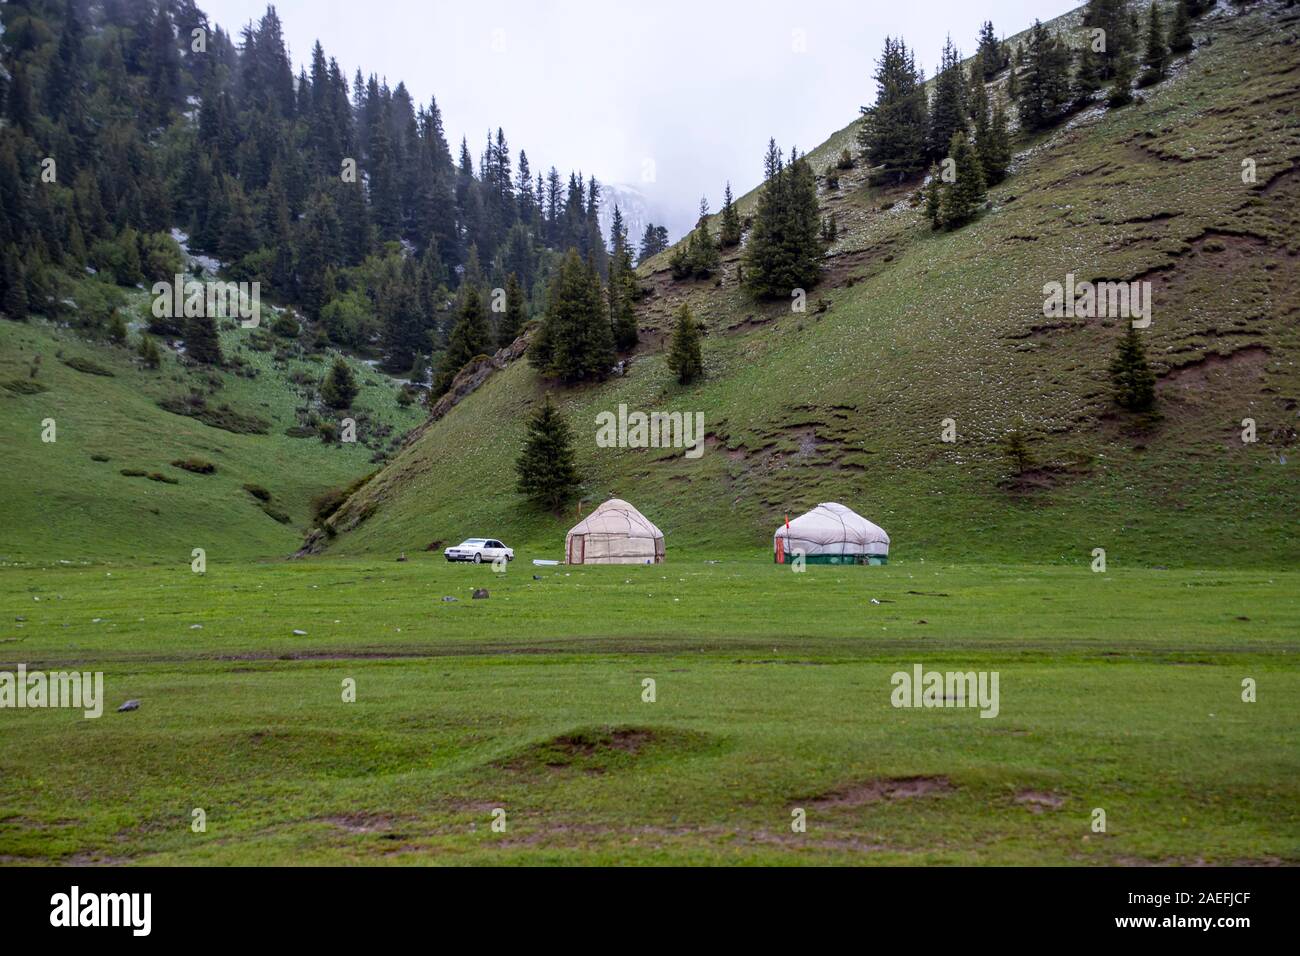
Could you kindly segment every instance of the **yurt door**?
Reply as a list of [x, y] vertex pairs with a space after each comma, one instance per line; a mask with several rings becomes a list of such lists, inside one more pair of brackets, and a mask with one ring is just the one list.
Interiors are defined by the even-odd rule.
[[567, 557], [567, 562], [571, 564], [580, 564], [584, 562], [585, 546], [585, 535], [571, 535], [569, 545], [569, 553]]

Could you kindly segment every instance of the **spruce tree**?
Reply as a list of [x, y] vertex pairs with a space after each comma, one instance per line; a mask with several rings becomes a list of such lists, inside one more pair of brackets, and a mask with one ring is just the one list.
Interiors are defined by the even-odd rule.
[[121, 346], [126, 343], [128, 336], [128, 330], [120, 312], [116, 310], [114, 310], [108, 326], [107, 334], [110, 342], [115, 345]]
[[1190, 27], [1191, 15], [1189, 5], [1189, 0], [1178, 0], [1171, 26], [1169, 36], [1169, 51], [1174, 55], [1189, 53], [1195, 47]]
[[29, 304], [25, 271], [20, 258], [15, 247], [11, 244], [5, 251], [3, 259], [4, 296], [2, 305], [7, 317], [15, 321], [26, 321], [29, 316]]
[[1133, 102], [1132, 88], [1134, 73], [1133, 63], [1130, 57], [1125, 56], [1116, 60], [1114, 74], [1111, 87], [1108, 96], [1108, 105], [1113, 108], [1121, 107]]
[[948, 155], [947, 151], [955, 133], [959, 131], [965, 132], [967, 111], [965, 85], [960, 64], [960, 55], [949, 38], [945, 43], [942, 55], [941, 66], [934, 83], [935, 91], [929, 111], [929, 126], [927, 136], [927, 151], [931, 159], [938, 160]]
[[1116, 404], [1129, 411], [1144, 412], [1152, 409], [1155, 402], [1155, 376], [1150, 368], [1137, 330], [1130, 325], [1125, 334], [1118, 342], [1115, 356], [1110, 366], [1113, 394]]
[[914, 56], [900, 39], [896, 41], [888, 37], [874, 78], [877, 86], [876, 104], [860, 109], [865, 118], [859, 130], [859, 143], [872, 167], [882, 167], [870, 177], [874, 185], [885, 181], [895, 185], [925, 169], [926, 157], [927, 105], [923, 79], [916, 69]]
[[1023, 475], [1033, 463], [1028, 443], [1022, 428], [1018, 427], [1004, 434], [1000, 442], [1003, 452], [1015, 470], [1017, 476]]
[[1089, 0], [1082, 19], [1082, 25], [1088, 32], [1088, 49], [1091, 54], [1092, 38], [1091, 31], [1098, 29], [1104, 31], [1104, 48], [1090, 55], [1090, 68], [1095, 70], [1099, 87], [1109, 81], [1113, 81], [1122, 60], [1130, 59], [1135, 48], [1136, 40], [1126, 8], [1128, 0]]
[[817, 200], [815, 175], [806, 159], [792, 152], [790, 164], [780, 167], [762, 186], [744, 261], [744, 283], [751, 294], [764, 298], [788, 298], [795, 288], [809, 289], [816, 285], [821, 275], [821, 259], [825, 252], [821, 236], [821, 217]]
[[1069, 73], [1070, 53], [1064, 42], [1036, 20], [1028, 40], [1027, 71], [1019, 84], [1020, 115], [1023, 125], [1030, 130], [1043, 129], [1061, 119], [1072, 98]]
[[688, 304], [683, 303], [677, 317], [667, 362], [667, 367], [681, 385], [688, 385], [703, 375], [703, 364], [701, 350], [701, 337], [699, 327], [692, 318]]
[[468, 362], [491, 349], [491, 337], [479, 289], [475, 284], [465, 284], [462, 288], [459, 318], [448, 339], [448, 345], [441, 362], [433, 387], [433, 394], [440, 395], [447, 391], [458, 373]]
[[942, 228], [942, 196], [940, 174], [937, 166], [932, 164], [925, 192], [925, 213], [933, 231]]
[[138, 354], [144, 367], [150, 369], [156, 369], [160, 367], [162, 359], [160, 351], [152, 337], [146, 334], [142, 334], [138, 350]]
[[1165, 37], [1163, 23], [1158, 4], [1153, 0], [1149, 9], [1147, 39], [1143, 63], [1145, 68], [1138, 85], [1145, 87], [1158, 83], [1164, 78], [1168, 61], [1169, 51]]
[[498, 321], [496, 339], [498, 347], [506, 347], [516, 339], [527, 318], [524, 292], [515, 273], [510, 272], [505, 289], [505, 310]]
[[614, 241], [610, 259], [608, 289], [610, 319], [616, 351], [628, 351], [637, 345], [638, 333], [635, 312], [635, 302], [641, 292], [632, 263], [631, 251], [625, 230], [613, 229]]
[[1011, 158], [1011, 149], [1007, 117], [1000, 101], [994, 107], [992, 117], [984, 133], [976, 141], [975, 147], [988, 185], [993, 186], [1003, 181], [1006, 177]]
[[210, 365], [223, 365], [223, 357], [216, 325], [216, 321], [213, 317], [201, 314], [186, 319], [185, 352], [186, 356], [194, 361]]
[[530, 361], [544, 373], [559, 379], [566, 384], [603, 379], [614, 364], [615, 356], [613, 332], [608, 318], [605, 295], [593, 262], [584, 265], [576, 250], [571, 248], [562, 261], [549, 289], [546, 313], [540, 333], [530, 347]]
[[542, 406], [529, 421], [523, 447], [516, 463], [517, 489], [528, 501], [539, 507], [558, 510], [575, 496], [580, 482], [575, 459], [571, 429], [547, 394]]
[[981, 28], [978, 45], [973, 68], [978, 70], [984, 83], [990, 80], [1005, 66], [1003, 49], [997, 38], [991, 21], [986, 21]]
[[638, 262], [643, 263], [652, 257], [666, 250], [668, 246], [666, 227], [657, 227], [652, 223], [648, 223], [641, 240], [638, 255]]
[[320, 386], [320, 396], [323, 404], [332, 409], [349, 409], [360, 390], [350, 367], [341, 355], [336, 355], [330, 370]]
[[986, 183], [981, 163], [962, 132], [957, 132], [953, 136], [948, 150], [955, 165], [955, 180], [945, 185], [941, 202], [941, 216], [945, 229], [955, 229], [975, 218], [986, 193]]
[[727, 182], [724, 192], [724, 203], [721, 211], [720, 222], [719, 245], [724, 248], [734, 247], [740, 242], [742, 234], [742, 226], [734, 204], [730, 183]]

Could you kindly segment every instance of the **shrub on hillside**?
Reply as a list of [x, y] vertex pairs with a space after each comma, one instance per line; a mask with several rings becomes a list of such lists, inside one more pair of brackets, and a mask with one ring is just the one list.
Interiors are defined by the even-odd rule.
[[194, 418], [212, 427], [238, 434], [266, 434], [269, 429], [269, 423], [258, 416], [236, 411], [226, 404], [218, 406], [209, 406], [202, 395], [192, 393], [187, 396], [173, 396], [160, 399], [157, 404], [166, 411], [179, 415]]
[[172, 466], [197, 474], [212, 474], [216, 472], [216, 467], [212, 462], [197, 458], [191, 458], [187, 459], [178, 459], [171, 462]]
[[63, 358], [63, 364], [81, 373], [105, 377], [114, 377], [114, 372], [88, 359], [80, 357]]

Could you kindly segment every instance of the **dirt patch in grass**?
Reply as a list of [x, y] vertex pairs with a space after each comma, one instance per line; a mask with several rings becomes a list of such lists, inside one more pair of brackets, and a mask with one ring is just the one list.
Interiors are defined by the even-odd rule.
[[494, 766], [516, 773], [545, 773], [568, 772], [599, 774], [633, 767], [647, 760], [698, 750], [706, 741], [705, 735], [666, 728], [625, 726], [579, 728], [530, 745], [515, 754], [497, 762]]
[[353, 812], [347, 814], [314, 818], [314, 822], [323, 822], [352, 834], [387, 833], [393, 829], [397, 821], [394, 817], [384, 814], [364, 812]]
[[1046, 809], [1058, 809], [1063, 805], [1065, 798], [1061, 795], [1046, 791], [1028, 790], [1022, 790], [1015, 796], [1015, 802], [1025, 806], [1032, 812], [1041, 813]]
[[1197, 392], [1205, 390], [1215, 378], [1228, 375], [1259, 376], [1263, 371], [1270, 357], [1268, 349], [1259, 345], [1250, 345], [1225, 354], [1210, 353], [1201, 358], [1172, 369], [1157, 381], [1157, 390], [1162, 392], [1173, 388], [1183, 392]]
[[858, 806], [888, 800], [907, 799], [932, 795], [942, 795], [956, 790], [954, 786], [945, 776], [915, 776], [898, 778], [878, 778], [838, 788], [804, 801], [807, 805], [818, 808]]

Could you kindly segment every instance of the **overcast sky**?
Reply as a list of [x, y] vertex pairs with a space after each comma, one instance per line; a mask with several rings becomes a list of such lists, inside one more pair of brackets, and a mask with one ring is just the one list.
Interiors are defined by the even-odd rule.
[[[296, 72], [318, 38], [351, 79], [357, 67], [406, 84], [417, 104], [437, 96], [454, 154], [464, 134], [477, 161], [486, 129], [502, 126], [514, 156], [526, 149], [532, 168], [581, 169], [605, 182], [632, 184], [689, 223], [702, 193], [717, 210], [726, 179], [738, 196], [760, 182], [764, 147], [772, 135], [783, 148], [810, 149], [857, 116], [859, 107], [875, 98], [871, 75], [885, 35], [902, 35], [931, 76], [948, 33], [965, 55], [974, 50], [980, 23], [990, 18], [1000, 36], [1019, 32], [1038, 18], [1046, 21], [1079, 5], [1083, 0], [687, 0], [478, 0], [280, 0], [277, 5]], [[200, 7], [237, 39], [240, 26], [264, 13], [267, 0], [200, 0]]]

